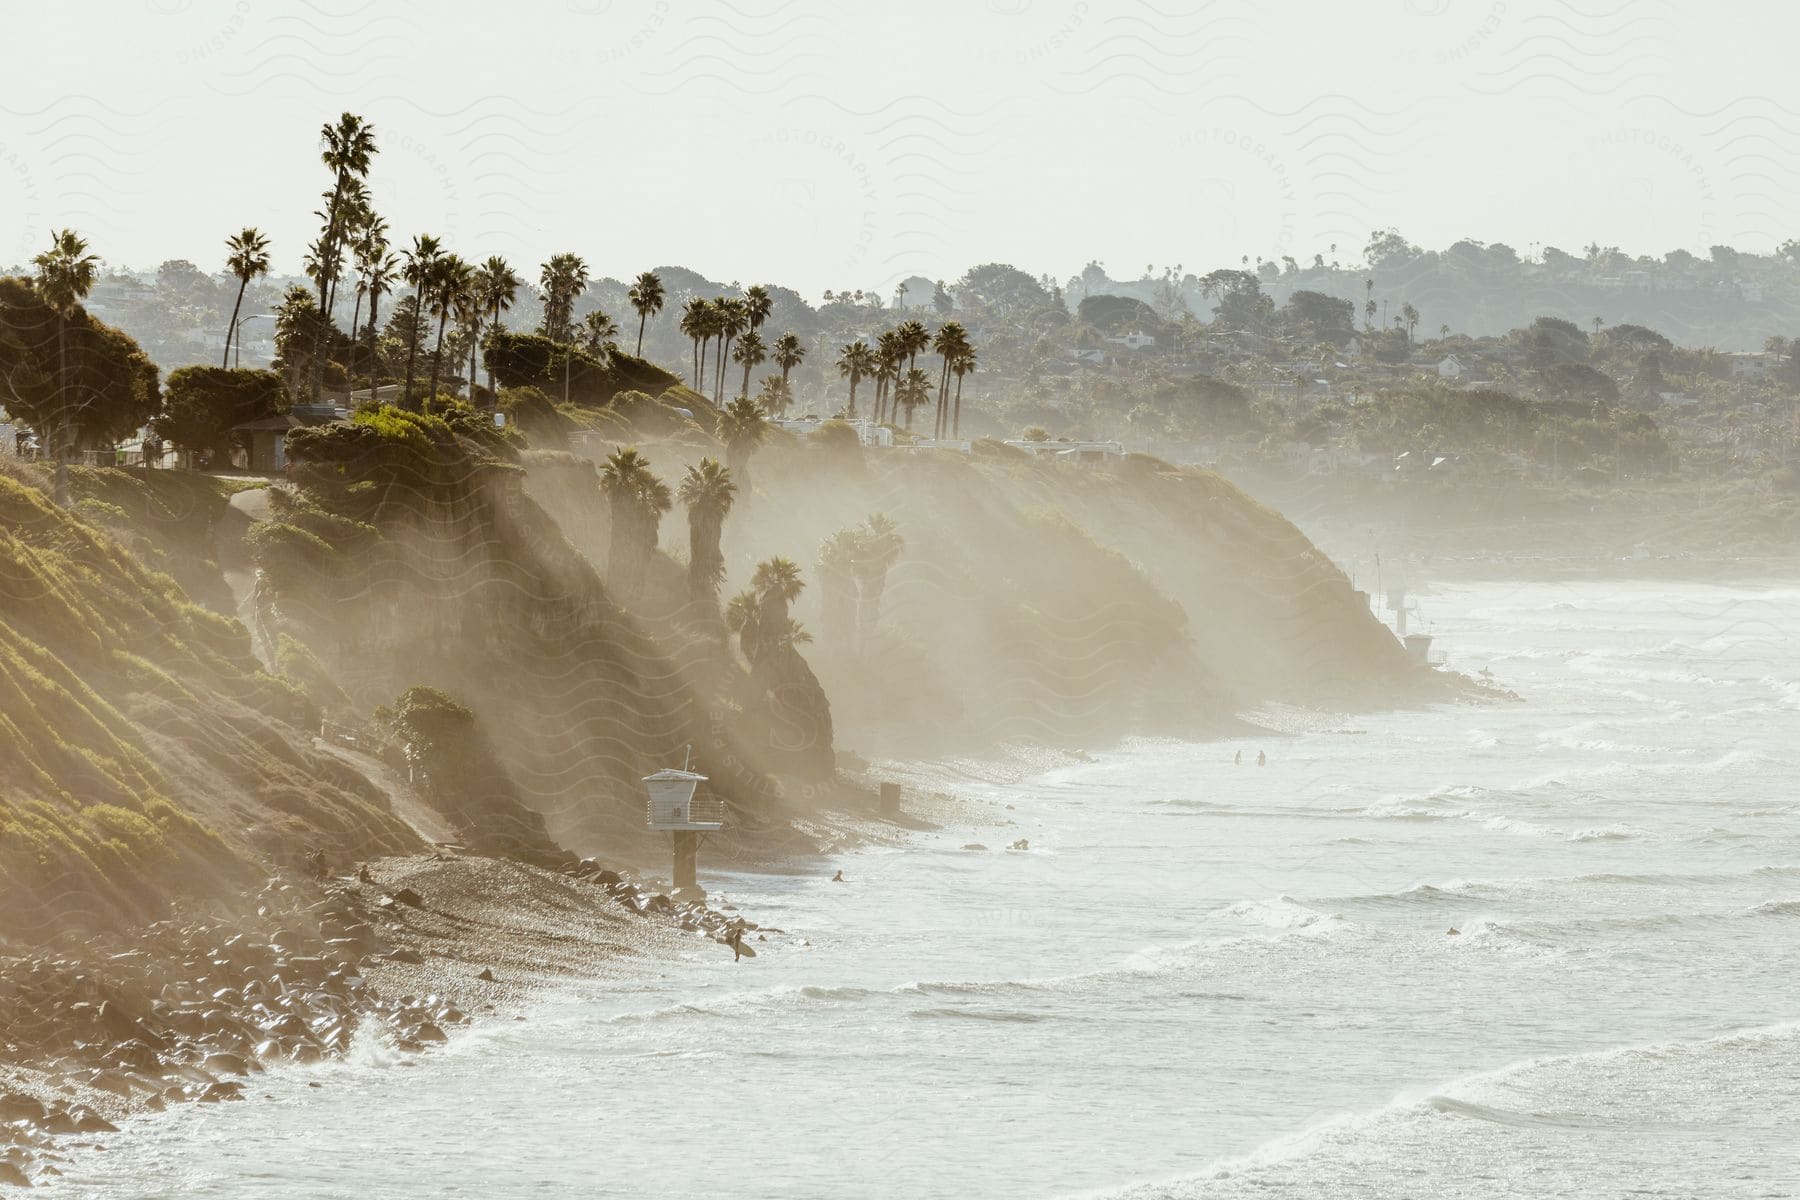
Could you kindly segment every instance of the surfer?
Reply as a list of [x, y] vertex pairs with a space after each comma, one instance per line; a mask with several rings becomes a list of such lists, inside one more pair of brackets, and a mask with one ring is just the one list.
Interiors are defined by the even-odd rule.
[[840, 883], [847, 882], [840, 868], [833, 877], [831, 881]]
[[1234, 752], [1234, 766], [1241, 765], [1242, 757], [1241, 749]]
[[740, 961], [742, 957], [742, 946], [743, 928], [741, 925], [733, 929], [729, 943], [734, 952], [734, 962]]
[[1266, 754], [1262, 751], [1259, 750], [1257, 757], [1257, 765], [1260, 767], [1266, 766], [1267, 762]]

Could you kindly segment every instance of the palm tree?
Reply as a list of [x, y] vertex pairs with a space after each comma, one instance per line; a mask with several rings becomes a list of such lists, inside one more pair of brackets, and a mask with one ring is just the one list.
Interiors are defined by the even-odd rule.
[[894, 522], [885, 515], [878, 513], [866, 518], [859, 540], [859, 553], [855, 564], [860, 592], [859, 619], [860, 633], [859, 640], [866, 641], [879, 622], [881, 604], [889, 571], [898, 558], [905, 543]]
[[1440, 340], [1447, 338], [1452, 328], [1446, 323], [1440, 325]]
[[1366, 301], [1364, 309], [1365, 317], [1365, 330], [1372, 330], [1374, 320], [1377, 310], [1377, 303], [1371, 298]]
[[641, 318], [635, 354], [640, 358], [642, 354], [642, 344], [646, 322], [649, 315], [660, 313], [664, 305], [665, 297], [664, 288], [660, 277], [653, 272], [647, 271], [639, 275], [628, 291], [628, 301]]
[[746, 397], [734, 398], [722, 411], [716, 429], [716, 436], [725, 444], [727, 464], [733, 477], [747, 494], [749, 486], [747, 467], [749, 454], [768, 436], [768, 421], [761, 407]]
[[858, 529], [842, 529], [826, 538], [820, 545], [817, 569], [822, 595], [822, 624], [827, 647], [841, 653], [853, 650], [856, 633], [857, 589], [855, 565], [861, 553], [861, 535]]
[[449, 254], [438, 260], [435, 274], [432, 301], [429, 311], [438, 317], [438, 332], [433, 354], [428, 400], [435, 402], [441, 362], [445, 327], [450, 316], [459, 306], [467, 307], [473, 286], [474, 269], [457, 255]]
[[[347, 245], [353, 249], [354, 238], [367, 223], [377, 220], [366, 185], [360, 178], [352, 178], [338, 202], [335, 221], [324, 213], [314, 213], [327, 222], [326, 235], [321, 238], [321, 245], [329, 245], [329, 289], [325, 299], [324, 312], [335, 313], [336, 298]], [[329, 201], [332, 195], [328, 192], [324, 197]]]
[[759, 603], [759, 625], [762, 630], [786, 630], [789, 626], [789, 606], [805, 589], [798, 565], [786, 557], [778, 556], [760, 563], [752, 576], [752, 586]]
[[475, 396], [477, 360], [481, 328], [486, 310], [480, 279], [479, 269], [471, 267], [467, 285], [455, 297], [455, 317], [459, 334], [466, 338], [468, 356], [466, 381], [469, 400], [473, 403]]
[[581, 256], [564, 252], [556, 255], [543, 264], [540, 274], [540, 288], [544, 304], [543, 334], [555, 341], [564, 342], [572, 341], [573, 304], [588, 284], [588, 269]]
[[718, 588], [724, 575], [724, 560], [721, 548], [722, 524], [733, 503], [737, 488], [728, 469], [711, 457], [706, 457], [696, 466], [690, 466], [678, 489], [678, 497], [688, 511], [690, 551], [689, 560], [689, 587], [692, 601], [716, 607]]
[[909, 431], [912, 427], [915, 409], [930, 400], [932, 384], [928, 372], [916, 367], [908, 370], [896, 383], [895, 401], [905, 412], [905, 426]]
[[400, 258], [393, 254], [385, 252], [379, 259], [371, 261], [366, 273], [366, 279], [370, 302], [368, 329], [371, 346], [370, 383], [370, 404], [375, 404], [380, 362], [380, 356], [376, 346], [379, 301], [382, 296], [391, 292], [394, 283], [402, 278]]
[[748, 327], [749, 315], [745, 299], [725, 297], [714, 301], [715, 323], [715, 334], [720, 338], [715, 366], [714, 403], [722, 399], [722, 388], [723, 366], [733, 341]]
[[229, 367], [232, 342], [236, 332], [242, 300], [249, 282], [268, 273], [270, 266], [269, 242], [256, 228], [247, 227], [238, 234], [227, 239], [228, 254], [227, 267], [240, 282], [229, 324], [222, 367]]
[[724, 622], [728, 631], [738, 636], [740, 648], [746, 659], [754, 664], [760, 656], [760, 640], [757, 635], [759, 605], [757, 597], [752, 590], [744, 590], [736, 594], [727, 604], [724, 615]]
[[804, 361], [806, 350], [795, 333], [789, 331], [783, 333], [773, 345], [771, 358], [774, 363], [781, 368], [781, 380], [784, 396], [788, 395], [788, 379], [790, 372]]
[[[476, 289], [487, 311], [490, 330], [500, 329], [501, 314], [512, 307], [522, 282], [503, 257], [491, 256], [481, 265], [476, 278]], [[488, 389], [491, 395], [495, 390], [491, 362], [488, 371]]]
[[900, 325], [895, 331], [899, 347], [906, 358], [908, 369], [915, 367], [917, 353], [929, 347], [931, 340], [931, 336], [922, 323], [916, 320], [908, 320]]
[[791, 393], [788, 387], [778, 375], [768, 375], [762, 380], [755, 402], [764, 413], [773, 416], [785, 412], [791, 401]]
[[745, 291], [744, 301], [749, 328], [753, 332], [759, 330], [760, 326], [772, 311], [773, 301], [765, 285], [753, 285]]
[[360, 222], [351, 245], [352, 256], [356, 266], [356, 297], [350, 328], [349, 356], [345, 366], [347, 391], [353, 387], [355, 354], [359, 341], [359, 325], [362, 301], [369, 291], [369, 273], [374, 262], [386, 255], [388, 248], [386, 222], [371, 211], [366, 211], [359, 217]]
[[329, 317], [328, 303], [335, 272], [331, 265], [337, 258], [339, 245], [348, 227], [348, 207], [345, 203], [354, 182], [358, 183], [367, 176], [373, 156], [377, 153], [373, 126], [357, 115], [345, 111], [335, 124], [325, 124], [321, 130], [321, 162], [334, 173], [334, 183], [326, 214], [326, 229], [321, 245], [321, 262], [325, 269], [319, 279], [319, 301], [321, 313]]
[[[419, 235], [414, 237], [413, 248], [404, 252], [405, 264], [402, 277], [415, 289], [417, 313], [422, 319], [430, 302], [430, 290], [437, 277], [438, 263], [443, 253], [439, 239], [431, 235]], [[409, 340], [404, 390], [401, 399], [402, 407], [411, 408], [417, 346], [416, 323], [414, 334]]]
[[748, 397], [750, 375], [753, 368], [767, 359], [767, 352], [760, 335], [752, 328], [742, 336], [732, 351], [733, 360], [744, 367], [741, 396]]
[[1405, 302], [1402, 306], [1401, 313], [1409, 344], [1413, 341], [1413, 333], [1420, 321], [1420, 315], [1416, 307], [1409, 302]]
[[848, 378], [850, 386], [847, 414], [850, 419], [856, 419], [856, 390], [861, 379], [873, 372], [875, 366], [874, 355], [867, 343], [858, 341], [843, 346], [840, 350], [836, 365], [840, 376]]
[[897, 328], [883, 331], [878, 337], [876, 344], [876, 368], [874, 375], [877, 385], [877, 395], [875, 421], [880, 424], [885, 414], [892, 422], [887, 403], [893, 381], [899, 377], [899, 364], [905, 356], [903, 340]]
[[55, 441], [55, 499], [58, 504], [67, 504], [67, 463], [72, 417], [66, 366], [66, 327], [68, 320], [93, 288], [99, 259], [88, 252], [88, 244], [72, 230], [64, 229], [53, 234], [51, 248], [33, 258], [37, 271], [35, 285], [37, 292], [58, 317], [58, 388], [60, 403], [60, 419]]
[[626, 447], [609, 456], [601, 471], [601, 489], [608, 499], [612, 522], [607, 570], [615, 577], [622, 595], [635, 598], [640, 590], [645, 568], [654, 553], [661, 516], [673, 506], [670, 490], [651, 470], [647, 460], [634, 448]]
[[596, 357], [601, 357], [609, 353], [615, 346], [619, 329], [615, 321], [601, 310], [594, 310], [586, 315], [582, 323], [580, 335], [584, 349]]
[[973, 346], [965, 344], [951, 361], [950, 369], [956, 380], [956, 385], [952, 423], [952, 436], [960, 438], [960, 405], [963, 377], [976, 369], [977, 353]]
[[689, 337], [693, 347], [694, 389], [698, 393], [702, 388], [701, 372], [703, 368], [702, 343], [708, 337], [709, 303], [705, 298], [691, 297], [684, 304], [679, 323], [680, 332]]
[[941, 358], [940, 376], [937, 387], [937, 408], [934, 425], [934, 437], [943, 438], [948, 422], [948, 389], [951, 362], [968, 346], [966, 331], [958, 321], [947, 321], [937, 332], [932, 345]]

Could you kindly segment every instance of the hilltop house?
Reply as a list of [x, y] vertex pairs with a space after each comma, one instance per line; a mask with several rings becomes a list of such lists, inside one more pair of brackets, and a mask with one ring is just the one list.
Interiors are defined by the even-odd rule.
[[1724, 356], [1728, 363], [1733, 379], [1766, 379], [1772, 374], [1780, 360], [1780, 356], [1764, 352], [1731, 352]]
[[1086, 441], [1048, 440], [1038, 441], [1015, 439], [1006, 441], [1005, 445], [1029, 453], [1035, 458], [1047, 458], [1062, 463], [1085, 465], [1101, 464], [1121, 460], [1125, 454], [1122, 443], [1114, 441]]
[[1456, 355], [1449, 355], [1439, 361], [1436, 367], [1436, 373], [1441, 379], [1450, 380], [1460, 380], [1468, 374], [1468, 368]]
[[1123, 346], [1129, 350], [1137, 350], [1142, 348], [1154, 346], [1156, 342], [1155, 336], [1145, 334], [1139, 331], [1134, 331], [1121, 335], [1108, 336], [1105, 340], [1109, 343]]

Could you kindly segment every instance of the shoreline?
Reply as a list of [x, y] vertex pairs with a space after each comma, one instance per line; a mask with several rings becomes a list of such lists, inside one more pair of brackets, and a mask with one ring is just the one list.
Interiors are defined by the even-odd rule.
[[[730, 954], [729, 932], [740, 927], [747, 958], [773, 933], [726, 902], [718, 909], [668, 896], [667, 862], [608, 866], [572, 855], [560, 869], [441, 850], [352, 864], [322, 880], [277, 875], [239, 911], [186, 909], [148, 926], [19, 951], [0, 948], [0, 1187], [29, 1188], [54, 1181], [72, 1154], [104, 1148], [104, 1137], [136, 1117], [187, 1103], [232, 1102], [263, 1073], [342, 1059], [357, 1035], [372, 1031], [397, 1050], [422, 1053], [478, 1022], [520, 1017], [531, 999], [567, 980], [638, 979], [646, 963], [671, 963], [699, 952]], [[954, 790], [955, 780], [1013, 785], [1061, 766], [1092, 763], [1096, 755], [1020, 743], [996, 747], [992, 754], [913, 762], [881, 761], [842, 770], [827, 804], [701, 856], [701, 883], [711, 871], [778, 874], [827, 869], [830, 857], [880, 846], [906, 847], [925, 833], [975, 834], [1014, 826], [1001, 800], [975, 800]], [[901, 782], [904, 800], [897, 819], [875, 812], [878, 780]], [[1278, 736], [1281, 729], [1247, 721], [1241, 736]]]
[[137, 1116], [182, 1104], [234, 1102], [262, 1072], [341, 1059], [357, 1034], [372, 1029], [398, 1050], [420, 1052], [479, 1020], [515, 1016], [531, 997], [562, 979], [630, 977], [637, 963], [673, 960], [701, 946], [727, 954], [730, 930], [742, 927], [746, 952], [752, 954], [762, 927], [740, 916], [681, 901], [586, 859], [558, 871], [512, 861], [441, 853], [379, 859], [321, 881], [274, 878], [242, 913], [188, 912], [136, 929], [0, 957], [0, 1187], [29, 1188], [60, 1176], [58, 1164]]

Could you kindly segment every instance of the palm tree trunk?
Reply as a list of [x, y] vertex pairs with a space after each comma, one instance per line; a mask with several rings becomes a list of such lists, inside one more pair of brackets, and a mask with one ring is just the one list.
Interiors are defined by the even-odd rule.
[[230, 367], [230, 355], [233, 337], [237, 329], [237, 323], [243, 297], [247, 288], [248, 277], [240, 278], [240, 286], [229, 323], [224, 356], [221, 367]]
[[747, 358], [744, 365], [742, 396], [748, 398], [748, 386], [753, 365]]
[[354, 388], [354, 362], [358, 341], [358, 326], [363, 292], [359, 289], [353, 311], [353, 316], [350, 333], [350, 343], [347, 362], [345, 367], [347, 396]]
[[[493, 366], [484, 351], [483, 361], [487, 369], [488, 391], [495, 396], [497, 406], [497, 392], [495, 386]], [[493, 306], [490, 321], [490, 331], [499, 329], [500, 308], [497, 301]]]
[[370, 382], [370, 404], [375, 406], [380, 356], [376, 340], [377, 312], [380, 292], [372, 290], [369, 324], [371, 347]]
[[938, 372], [938, 438], [950, 433], [950, 356], [946, 353], [943, 357], [943, 371]]
[[636, 356], [641, 358], [642, 354], [642, 342], [647, 321], [648, 309], [640, 310], [640, 327], [635, 352]]
[[471, 339], [469, 353], [467, 383], [470, 402], [474, 402], [474, 391], [477, 368], [477, 351], [479, 343], [480, 327], [480, 321], [478, 315], [471, 329]]
[[702, 337], [698, 343], [698, 366], [697, 381], [695, 390], [703, 396], [705, 395], [705, 377], [704, 373], [707, 359], [707, 346], [711, 339], [710, 335]]
[[850, 387], [849, 402], [847, 412], [848, 419], [854, 420], [856, 415], [856, 392], [859, 379], [854, 373], [850, 377]]
[[963, 378], [962, 373], [957, 373], [954, 414], [953, 421], [953, 437], [960, 438], [960, 403]]
[[53, 490], [55, 502], [63, 507], [68, 504], [68, 444], [70, 440], [70, 419], [66, 364], [66, 317], [58, 313], [58, 331], [59, 430], [55, 452], [54, 483]]
[[449, 312], [447, 303], [441, 315], [433, 355], [429, 390], [427, 396], [427, 402], [434, 400], [437, 394], [437, 390], [444, 334]]
[[423, 305], [416, 302], [424, 297], [422, 291], [416, 299], [415, 314], [409, 334], [409, 345], [404, 392], [401, 398], [401, 408], [412, 409], [412, 390], [418, 341], [418, 332], [419, 318], [423, 310]]

